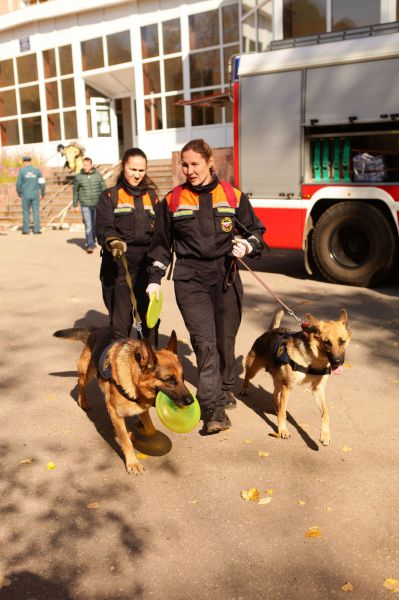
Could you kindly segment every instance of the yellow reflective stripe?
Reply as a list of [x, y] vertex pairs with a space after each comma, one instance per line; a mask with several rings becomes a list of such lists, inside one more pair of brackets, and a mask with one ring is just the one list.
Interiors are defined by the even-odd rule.
[[194, 212], [193, 210], [179, 210], [175, 212], [174, 211], [173, 216], [174, 218], [184, 216], [191, 216], [195, 213]]

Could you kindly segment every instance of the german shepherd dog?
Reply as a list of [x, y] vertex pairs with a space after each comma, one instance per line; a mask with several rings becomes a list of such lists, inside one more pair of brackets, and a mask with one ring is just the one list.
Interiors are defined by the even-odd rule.
[[89, 409], [85, 386], [96, 376], [105, 399], [106, 406], [116, 433], [116, 439], [124, 454], [127, 473], [140, 474], [144, 469], [135, 456], [132, 442], [133, 434], [126, 429], [125, 417], [138, 416], [141, 422], [144, 435], [152, 436], [156, 431], [150, 417], [149, 410], [154, 404], [158, 391], [163, 391], [180, 407], [189, 405], [194, 401], [184, 383], [183, 370], [177, 355], [177, 338], [174, 330], [165, 348], [155, 351], [147, 340], [136, 340], [122, 337], [113, 327], [91, 328], [75, 328], [56, 331], [53, 335], [57, 337], [81, 341], [85, 344], [77, 364], [78, 376], [78, 404], [84, 411]]
[[343, 365], [345, 358], [345, 351], [351, 339], [352, 334], [348, 328], [348, 315], [345, 309], [341, 310], [338, 321], [327, 321], [319, 320], [309, 313], [306, 315], [308, 322], [303, 324], [302, 331], [296, 333], [279, 326], [284, 312], [281, 308], [276, 312], [268, 330], [256, 340], [247, 356], [245, 378], [240, 394], [247, 395], [249, 382], [259, 370], [264, 369], [272, 375], [274, 385], [273, 400], [277, 412], [279, 437], [287, 439], [290, 435], [287, 429], [286, 417], [287, 403], [289, 391], [299, 384], [309, 383], [311, 387], [322, 415], [321, 421], [320, 440], [323, 445], [329, 445], [330, 439], [329, 417], [325, 397], [325, 388], [330, 372]]

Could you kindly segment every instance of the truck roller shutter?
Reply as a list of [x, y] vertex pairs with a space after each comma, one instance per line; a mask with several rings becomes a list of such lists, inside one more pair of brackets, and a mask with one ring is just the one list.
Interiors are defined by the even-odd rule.
[[399, 59], [395, 58], [317, 68], [307, 70], [306, 75], [305, 115], [307, 125], [311, 124], [311, 120], [317, 120], [317, 125], [347, 124], [350, 117], [357, 117], [356, 122], [370, 122], [381, 121], [381, 114], [399, 113]]
[[295, 197], [300, 197], [301, 155], [301, 138], [302, 72], [298, 71], [241, 77], [240, 85], [240, 122], [239, 126], [240, 162], [240, 188], [252, 194], [252, 198], [281, 198], [287, 193]]

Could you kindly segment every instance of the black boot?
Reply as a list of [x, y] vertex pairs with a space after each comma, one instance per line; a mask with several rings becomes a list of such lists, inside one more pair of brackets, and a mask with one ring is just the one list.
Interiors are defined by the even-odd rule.
[[224, 393], [225, 399], [225, 403], [224, 408], [227, 409], [232, 409], [236, 408], [237, 404], [237, 400], [235, 396], [232, 391], [228, 390], [225, 390]]
[[220, 405], [213, 408], [203, 408], [201, 412], [204, 423], [202, 432], [205, 434], [211, 434], [219, 432], [230, 428], [231, 424], [230, 420], [225, 411], [225, 407]]

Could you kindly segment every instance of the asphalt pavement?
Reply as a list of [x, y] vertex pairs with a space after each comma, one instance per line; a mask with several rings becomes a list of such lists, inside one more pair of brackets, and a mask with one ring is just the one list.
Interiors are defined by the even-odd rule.
[[[346, 597], [369, 600], [390, 598], [399, 576], [398, 462], [399, 436], [398, 412], [399, 394], [399, 282], [396, 278], [373, 290], [331, 284], [306, 274], [300, 252], [281, 250], [250, 264], [264, 281], [303, 319], [308, 311], [320, 318], [336, 319], [345, 306], [353, 335], [342, 376], [331, 376], [326, 389], [331, 418], [331, 445], [325, 448], [318, 442], [320, 415], [314, 399], [306, 388], [296, 388], [289, 398], [289, 440], [276, 438], [276, 420], [271, 401], [271, 377], [260, 372], [231, 415], [232, 430], [213, 436], [201, 436], [198, 429], [187, 435], [169, 432], [153, 414], [154, 424], [170, 438], [172, 448], [166, 455], [141, 457], [146, 472], [139, 476], [127, 475], [97, 383], [89, 384], [90, 411], [87, 415], [76, 403], [76, 363], [82, 345], [51, 337], [54, 330], [85, 324], [107, 324], [99, 280], [99, 251], [87, 256], [80, 231], [46, 231], [41, 235], [22, 236], [19, 230], [0, 237], [1, 257], [0, 299], [1, 355], [1, 458], [0, 599], [15, 600], [285, 600], [326, 600]], [[242, 272], [245, 294], [243, 321], [236, 341], [238, 393], [243, 374], [242, 362], [256, 337], [266, 329], [278, 305], [248, 272]], [[178, 332], [180, 357], [190, 386], [196, 386], [196, 369], [188, 335], [174, 299], [172, 282], [163, 282], [165, 301], [161, 325], [161, 346], [174, 328]], [[261, 501], [246, 501], [240, 493], [255, 488]], [[296, 330], [296, 323], [286, 316], [283, 323]]]

